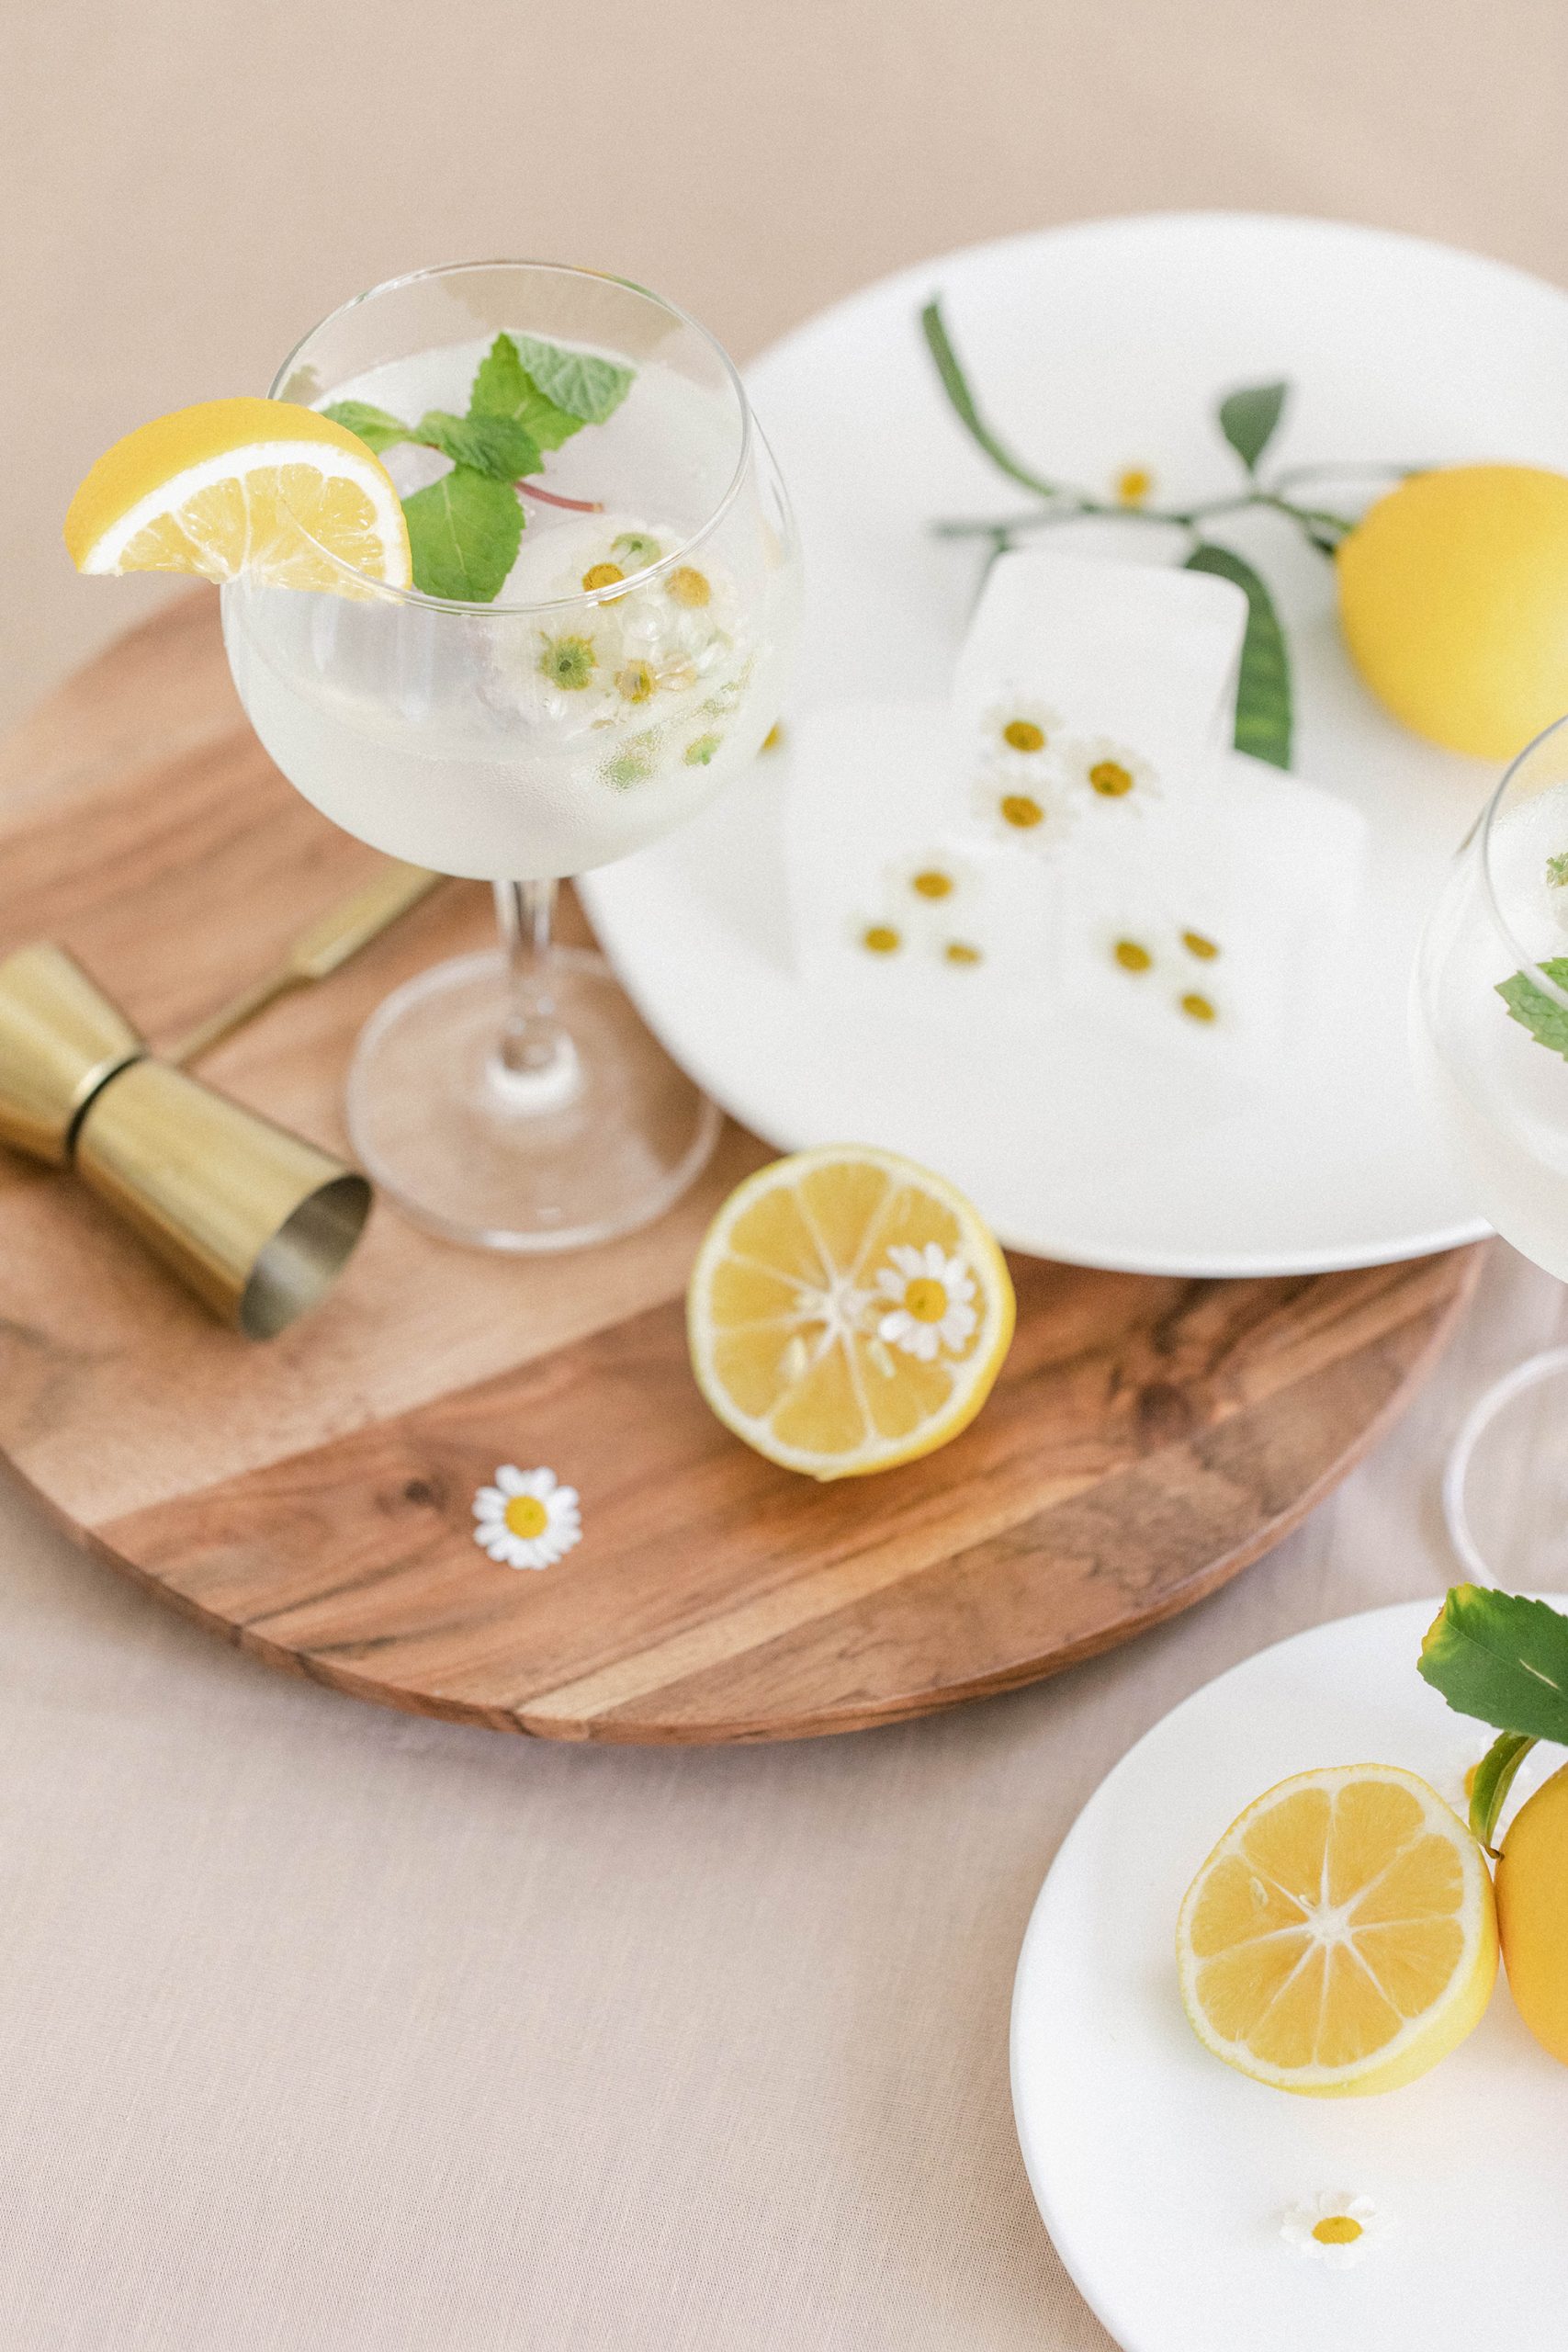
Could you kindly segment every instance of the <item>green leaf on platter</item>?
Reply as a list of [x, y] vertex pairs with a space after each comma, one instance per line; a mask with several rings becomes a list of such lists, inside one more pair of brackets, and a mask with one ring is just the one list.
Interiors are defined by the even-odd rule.
[[516, 492], [508, 484], [465, 464], [456, 464], [446, 475], [401, 502], [409, 530], [415, 586], [425, 594], [457, 601], [486, 603], [493, 601], [516, 559], [524, 519]]
[[923, 334], [943, 390], [956, 415], [985, 455], [1003, 472], [1024, 487], [1046, 498], [1057, 495], [1057, 486], [1029, 470], [1007, 449], [981, 417], [966, 378], [950, 339], [942, 314], [940, 298], [932, 298], [919, 315]]
[[1288, 649], [1275, 608], [1264, 582], [1251, 566], [1227, 548], [1203, 543], [1189, 557], [1185, 568], [1226, 579], [1243, 589], [1248, 603], [1248, 615], [1241, 658], [1234, 739], [1236, 749], [1284, 769], [1290, 768], [1292, 728], [1292, 685]]
[[570, 413], [546, 396], [525, 369], [514, 340], [504, 333], [498, 335], [477, 372], [471, 392], [468, 413], [471, 419], [493, 415], [517, 423], [529, 434], [541, 451], [557, 449], [582, 427], [583, 419]]
[[520, 335], [513, 339], [522, 366], [536, 386], [557, 408], [584, 423], [604, 424], [623, 401], [636, 378], [634, 369], [590, 353], [568, 349], [533, 336]]
[[413, 437], [409, 426], [389, 413], [370, 403], [351, 400], [329, 404], [321, 413], [355, 435], [376, 454]]
[[[1568, 1059], [1568, 1010], [1540, 989], [1523, 970], [1496, 986], [1511, 1017], [1526, 1028], [1537, 1042]], [[1539, 967], [1540, 973], [1568, 993], [1568, 956], [1544, 960]]]
[[1475, 1769], [1472, 1781], [1469, 1817], [1472, 1834], [1489, 1849], [1493, 1848], [1497, 1823], [1518, 1768], [1537, 1742], [1530, 1735], [1505, 1732], [1501, 1733]]
[[460, 463], [508, 484], [537, 469], [540, 458], [539, 447], [522, 424], [501, 416], [461, 418], [444, 411], [429, 411], [422, 418], [412, 437]]
[[1568, 1616], [1539, 1600], [1466, 1584], [1452, 1588], [1423, 1642], [1417, 1670], [1456, 1712], [1483, 1720], [1499, 1730], [1568, 1745]]
[[1249, 472], [1254, 471], [1279, 424], [1290, 389], [1288, 383], [1281, 381], [1236, 390], [1222, 401], [1217, 411], [1221, 431]]

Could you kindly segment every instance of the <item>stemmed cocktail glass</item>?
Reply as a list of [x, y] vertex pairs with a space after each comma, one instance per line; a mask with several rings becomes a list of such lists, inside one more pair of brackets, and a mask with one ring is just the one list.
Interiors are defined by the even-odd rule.
[[[330, 316], [285, 361], [272, 396], [322, 406], [352, 395], [400, 414], [463, 411], [472, 369], [498, 334], [609, 360], [634, 372], [612, 419], [565, 442], [520, 492], [526, 522], [516, 563], [492, 603], [464, 602], [373, 582], [321, 549], [344, 593], [324, 595], [239, 578], [223, 590], [225, 639], [239, 694], [265, 747], [300, 793], [353, 834], [401, 859], [493, 884], [503, 946], [427, 971], [395, 993], [367, 1024], [348, 1079], [349, 1129], [366, 1168], [414, 1217], [450, 1238], [515, 1250], [563, 1249], [609, 1238], [660, 1213], [693, 1179], [712, 1148], [718, 1114], [652, 1039], [599, 956], [552, 944], [552, 910], [559, 879], [632, 853], [692, 816], [753, 757], [776, 719], [797, 622], [800, 565], [788, 501], [730, 361], [704, 329], [656, 296], [608, 276], [547, 264], [497, 263], [431, 270], [382, 285]], [[400, 492], [417, 488], [443, 460], [420, 447], [386, 456]]]

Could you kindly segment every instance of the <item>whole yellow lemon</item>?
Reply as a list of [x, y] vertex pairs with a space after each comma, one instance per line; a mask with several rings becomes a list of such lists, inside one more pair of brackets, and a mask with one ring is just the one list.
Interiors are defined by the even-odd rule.
[[1523, 1805], [1507, 1832], [1495, 1873], [1495, 1889], [1502, 1949], [1513, 1999], [1530, 2031], [1553, 2056], [1568, 2064], [1568, 1767], [1562, 1768]]
[[1397, 719], [1443, 747], [1494, 761], [1510, 759], [1547, 725], [1568, 712], [1568, 475], [1522, 466], [1477, 464], [1414, 476], [1374, 504], [1338, 547], [1337, 563], [1341, 626], [1349, 652], [1368, 687]]

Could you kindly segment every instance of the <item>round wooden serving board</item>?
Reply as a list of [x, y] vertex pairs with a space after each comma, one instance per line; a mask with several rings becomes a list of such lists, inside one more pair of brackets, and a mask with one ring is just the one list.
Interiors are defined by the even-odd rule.
[[[681, 1296], [697, 1239], [723, 1193], [768, 1153], [731, 1127], [705, 1182], [661, 1223], [615, 1246], [564, 1259], [511, 1262], [442, 1246], [378, 1207], [362, 1250], [325, 1306], [280, 1340], [258, 1348], [212, 1323], [74, 1182], [0, 1153], [0, 1444], [24, 1480], [83, 1541], [259, 1657], [383, 1703], [557, 1738], [684, 1742], [766, 1739], [859, 1728], [1017, 1685], [1125, 1639], [1214, 1589], [1292, 1529], [1375, 1439], [1438, 1350], [1474, 1273], [1475, 1252], [1314, 1278], [1208, 1283], [1110, 1275], [1020, 1259], [1018, 1339], [978, 1423], [936, 1456], [882, 1477], [820, 1487], [758, 1459], [711, 1418], [687, 1373]], [[184, 597], [71, 682], [6, 748], [0, 774], [0, 950], [42, 936], [68, 944], [154, 1038], [171, 1035], [266, 967], [294, 931], [364, 874], [370, 854], [321, 820], [280, 779], [251, 736], [231, 691], [210, 595]], [[328, 983], [280, 1004], [203, 1066], [236, 1096], [341, 1149], [340, 1084], [354, 1036], [376, 1001], [408, 973], [488, 936], [488, 893], [452, 884]], [[548, 1465], [581, 1491], [584, 1541], [554, 1570], [522, 1574], [492, 1564], [472, 1541], [471, 1497], [502, 1462]]]

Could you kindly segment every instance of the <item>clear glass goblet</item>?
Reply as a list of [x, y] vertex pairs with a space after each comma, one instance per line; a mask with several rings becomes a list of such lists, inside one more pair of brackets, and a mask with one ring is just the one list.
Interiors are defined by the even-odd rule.
[[[555, 265], [498, 262], [434, 269], [389, 282], [350, 302], [309, 334], [279, 370], [271, 396], [317, 405], [362, 399], [410, 421], [433, 409], [463, 414], [475, 368], [502, 332], [608, 359], [635, 371], [629, 391], [608, 421], [575, 432], [518, 491], [525, 522], [516, 562], [493, 603], [467, 603], [378, 583], [321, 550], [342, 578], [343, 594], [279, 589], [243, 577], [222, 591], [225, 640], [237, 689], [262, 744], [299, 791], [347, 831], [400, 859], [494, 885], [502, 951], [444, 963], [398, 989], [367, 1024], [347, 1080], [349, 1132], [367, 1171], [415, 1219], [449, 1238], [509, 1250], [560, 1250], [602, 1240], [656, 1216], [693, 1181], [714, 1146], [719, 1115], [649, 1034], [601, 956], [552, 944], [552, 912], [559, 879], [633, 853], [692, 816], [753, 758], [777, 718], [799, 617], [799, 551], [786, 495], [730, 360], [705, 329], [651, 293], [610, 277]], [[446, 472], [446, 459], [412, 445], [385, 456], [403, 495]]]
[[[1484, 1216], [1513, 1246], [1562, 1281], [1568, 1281], [1568, 718], [1538, 737], [1513, 763], [1463, 845], [1425, 929], [1416, 975], [1411, 1038], [1423, 1087]], [[1483, 1394], [1469, 1415], [1446, 1467], [1443, 1507], [1455, 1549], [1476, 1582], [1556, 1588], [1567, 1565], [1562, 1509], [1538, 1509], [1553, 1476], [1560, 1506], [1568, 1502], [1562, 1408], [1568, 1404], [1568, 1349], [1555, 1347], [1520, 1365]], [[1543, 1430], [1553, 1438], [1541, 1460]]]

